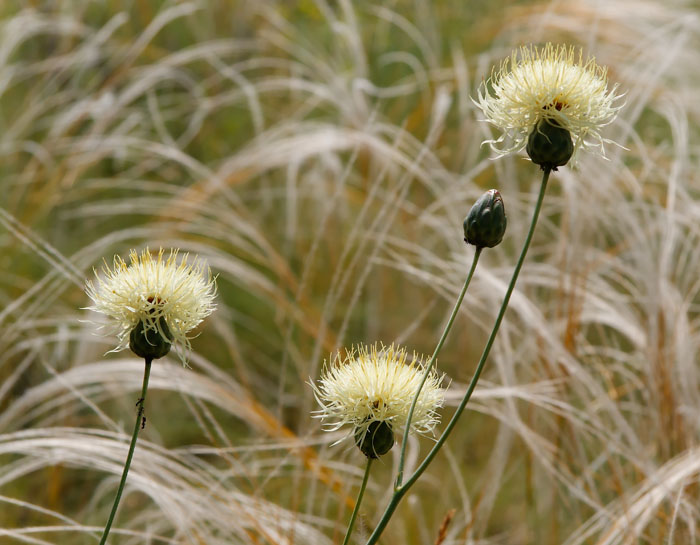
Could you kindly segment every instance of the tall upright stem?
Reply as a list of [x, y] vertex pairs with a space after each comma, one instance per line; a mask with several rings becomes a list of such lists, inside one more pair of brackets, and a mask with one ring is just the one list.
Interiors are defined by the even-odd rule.
[[483, 248], [477, 247], [473, 257], [472, 264], [461, 291], [455, 304], [450, 317], [443, 331], [440, 339], [432, 355], [425, 368], [421, 383], [414, 395], [409, 411], [405, 427], [404, 437], [402, 442], [395, 488], [400, 488], [402, 483], [408, 435], [416, 404], [422, 389], [451, 328], [457, 315], [464, 297], [472, 278], [481, 254]]
[[361, 504], [368, 480], [371, 466], [373, 459], [368, 457], [362, 484], [350, 519], [344, 540], [342, 545], [347, 545], [349, 541], [359, 509]]
[[467, 404], [476, 386], [507, 308], [519, 274], [533, 236], [543, 201], [551, 169], [544, 169], [540, 190], [533, 214], [529, 230], [506, 292], [505, 296], [494, 325], [467, 391], [443, 433], [426, 457], [413, 474], [404, 485], [397, 487], [384, 513], [367, 542], [367, 545], [374, 545], [385, 528], [401, 499], [409, 489], [417, 480], [425, 470], [439, 451], [453, 429]]
[[118, 508], [133, 456], [139, 431], [142, 427], [142, 419], [144, 411], [147, 390], [152, 360], [151, 358], [145, 358], [145, 367], [141, 395], [137, 403], [138, 410], [131, 441], [121, 478], [112, 509], [101, 538], [100, 545], [105, 544]]

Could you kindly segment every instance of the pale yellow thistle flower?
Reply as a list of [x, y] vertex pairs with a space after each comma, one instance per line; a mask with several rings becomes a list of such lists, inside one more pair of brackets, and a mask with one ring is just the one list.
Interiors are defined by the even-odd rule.
[[[179, 250], [171, 250], [166, 259], [162, 247], [154, 258], [146, 247], [139, 255], [134, 249], [130, 253], [129, 265], [119, 256], [115, 256], [112, 269], [105, 262], [101, 275], [95, 270], [96, 284], [86, 281], [86, 292], [94, 304], [89, 309], [105, 314], [113, 319], [113, 332], [118, 335], [119, 345], [112, 351], [119, 351], [129, 346], [130, 333], [141, 323], [141, 334], [158, 333], [176, 347], [184, 365], [191, 346], [188, 333], [215, 309], [216, 284], [205, 262], [195, 256], [193, 263], [188, 263], [188, 253], [178, 259]], [[168, 331], [163, 331], [163, 319]]]
[[545, 120], [570, 132], [573, 140], [574, 155], [580, 149], [596, 150], [599, 154], [604, 155], [604, 144], [613, 142], [601, 136], [600, 129], [613, 121], [622, 105], [615, 104], [622, 95], [616, 94], [617, 84], [608, 90], [607, 68], [597, 65], [594, 58], [588, 58], [584, 61], [582, 50], [570, 46], [547, 43], [542, 49], [532, 45], [514, 50], [510, 58], [506, 58], [488, 80], [481, 85], [475, 103], [483, 112], [487, 121], [503, 132], [497, 139], [487, 141], [494, 152], [503, 155], [524, 148], [531, 133], [540, 120]]
[[[345, 357], [339, 352], [330, 364], [325, 364], [317, 384], [312, 384], [315, 396], [321, 408], [313, 416], [327, 420], [325, 428], [332, 432], [346, 425], [352, 426], [351, 434], [363, 438], [372, 422], [388, 423], [393, 431], [405, 426], [412, 401], [420, 383], [425, 369], [422, 359], [414, 354], [412, 360], [408, 361], [406, 350], [392, 346], [379, 348], [373, 345], [345, 351]], [[443, 377], [431, 370], [418, 398], [410, 426], [413, 431], [424, 433], [431, 432], [439, 421], [438, 410], [444, 403], [444, 391], [441, 387]]]

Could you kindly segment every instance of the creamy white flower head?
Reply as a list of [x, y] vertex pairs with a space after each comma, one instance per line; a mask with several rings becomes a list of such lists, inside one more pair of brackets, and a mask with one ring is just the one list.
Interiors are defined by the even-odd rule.
[[113, 317], [113, 331], [119, 337], [119, 345], [112, 351], [118, 351], [128, 347], [130, 332], [141, 322], [144, 332], [155, 331], [162, 335], [161, 319], [166, 322], [171, 344], [176, 347], [184, 365], [191, 346], [187, 333], [201, 323], [203, 319], [215, 310], [216, 284], [206, 263], [197, 257], [188, 264], [188, 253], [178, 259], [178, 250], [172, 250], [166, 259], [162, 247], [154, 259], [147, 247], [140, 255], [134, 249], [130, 253], [130, 265], [126, 264], [120, 256], [115, 256], [112, 269], [105, 262], [101, 275], [95, 270], [96, 284], [86, 281], [86, 292], [95, 305], [87, 308]]
[[[339, 352], [330, 364], [325, 364], [318, 384], [312, 384], [315, 396], [321, 408], [313, 416], [327, 420], [326, 429], [332, 432], [347, 424], [352, 426], [351, 435], [364, 434], [372, 422], [387, 422], [394, 431], [405, 426], [412, 401], [421, 381], [425, 368], [420, 357], [414, 356], [409, 363], [405, 349], [392, 346], [378, 348], [374, 345], [346, 351], [344, 358]], [[429, 433], [440, 420], [437, 411], [444, 403], [444, 390], [440, 387], [443, 377], [431, 370], [417, 400], [410, 428], [419, 433]]]
[[473, 101], [483, 112], [487, 121], [504, 132], [497, 139], [487, 141], [494, 152], [501, 156], [525, 147], [529, 134], [540, 120], [544, 119], [569, 131], [573, 140], [575, 154], [580, 148], [596, 150], [604, 156], [604, 143], [613, 143], [601, 136], [600, 129], [614, 120], [623, 104], [614, 104], [622, 95], [616, 94], [617, 84], [608, 90], [607, 68], [597, 65], [594, 58], [583, 59], [582, 50], [569, 46], [547, 44], [542, 48], [530, 45], [514, 51], [479, 89], [477, 100]]

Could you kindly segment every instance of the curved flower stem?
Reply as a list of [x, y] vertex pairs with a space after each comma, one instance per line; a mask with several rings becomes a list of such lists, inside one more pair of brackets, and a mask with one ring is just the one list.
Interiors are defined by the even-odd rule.
[[441, 349], [452, 326], [474, 273], [483, 247], [477, 247], [473, 258], [471, 267], [461, 291], [455, 304], [451, 315], [444, 329], [440, 339], [430, 359], [426, 365], [422, 380], [413, 398], [406, 421], [404, 436], [402, 443], [395, 486], [395, 489], [399, 489], [402, 484], [408, 435], [415, 407], [421, 391], [429, 375], [433, 365]]
[[485, 346], [470, 384], [463, 398], [443, 433], [426, 457], [410, 478], [402, 486], [397, 487], [389, 503], [375, 529], [368, 540], [366, 545], [375, 545], [402, 498], [408, 490], [417, 480], [429, 465], [440, 449], [453, 429], [467, 404], [475, 388], [503, 318], [534, 233], [544, 197], [551, 169], [544, 169], [540, 190], [533, 214], [529, 230], [519, 257], [493, 328]]
[[360, 489], [358, 495], [348, 526], [344, 540], [342, 545], [347, 545], [349, 542], [350, 536], [361, 504], [368, 480], [369, 475], [371, 466], [373, 459], [368, 457], [365, 471], [362, 484]]
[[150, 358], [145, 358], [145, 366], [141, 396], [137, 402], [138, 410], [128, 454], [125, 463], [121, 479], [110, 515], [105, 527], [100, 543], [100, 545], [105, 544], [111, 528], [121, 497], [124, 488], [134, 452], [139, 431], [145, 423], [142, 419], [144, 411], [147, 389], [152, 361]]

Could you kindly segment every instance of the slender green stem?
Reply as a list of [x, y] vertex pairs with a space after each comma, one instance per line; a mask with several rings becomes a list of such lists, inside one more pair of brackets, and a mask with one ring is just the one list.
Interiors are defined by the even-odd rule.
[[444, 329], [436, 347], [429, 361], [427, 362], [421, 382], [413, 398], [406, 421], [404, 436], [402, 443], [395, 488], [400, 488], [402, 484], [408, 435], [416, 404], [422, 389], [437, 357], [453, 324], [466, 292], [473, 276], [483, 248], [477, 247], [473, 257], [472, 264], [464, 284], [452, 311], [452, 313]]
[[141, 395], [137, 404], [138, 410], [128, 454], [125, 463], [121, 479], [114, 502], [112, 509], [101, 538], [100, 545], [105, 544], [118, 508], [133, 456], [139, 431], [143, 427], [142, 419], [144, 411], [147, 389], [152, 361], [150, 358], [145, 358], [145, 367]]
[[487, 359], [506, 310], [534, 233], [544, 197], [551, 169], [545, 169], [538, 197], [533, 214], [529, 230], [519, 257], [493, 328], [485, 346], [471, 382], [463, 398], [443, 433], [426, 457], [410, 478], [406, 481], [404, 485], [396, 489], [378, 524], [365, 545], [375, 545], [402, 498], [408, 490], [417, 480], [429, 465], [440, 449], [453, 429], [467, 404], [475, 388]]
[[368, 480], [371, 466], [373, 459], [368, 457], [365, 471], [362, 483], [348, 526], [344, 540], [342, 545], [347, 545], [349, 541], [356, 518], [361, 504]]

